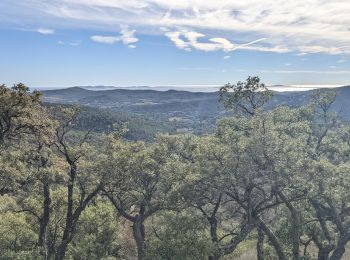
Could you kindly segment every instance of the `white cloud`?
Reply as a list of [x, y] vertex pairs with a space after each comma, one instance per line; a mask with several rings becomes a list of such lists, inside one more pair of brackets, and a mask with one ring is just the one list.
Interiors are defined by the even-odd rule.
[[65, 42], [61, 40], [57, 41], [57, 44], [62, 45], [69, 45], [75, 47], [79, 46], [80, 44], [81, 46], [81, 41], [78, 40], [70, 42]]
[[71, 42], [68, 44], [75, 47], [80, 45], [81, 43], [81, 41], [74, 41], [72, 42]]
[[136, 48], [136, 45], [132, 44], [138, 42], [138, 38], [135, 37], [135, 34], [136, 30], [129, 30], [128, 26], [122, 26], [122, 29], [120, 33], [120, 36], [107, 36], [95, 35], [90, 37], [91, 40], [99, 43], [110, 44], [114, 44], [118, 42], [122, 42], [122, 43], [130, 48]]
[[346, 63], [348, 61], [344, 59], [340, 59], [339, 61], [338, 59], [338, 63]]
[[135, 34], [136, 30], [129, 30], [128, 26], [123, 26], [121, 31], [121, 35], [120, 38], [122, 42], [126, 45], [132, 44], [138, 42], [138, 38], [135, 37]]
[[207, 52], [221, 50], [225, 52], [230, 52], [239, 49], [244, 49], [249, 48], [248, 46], [259, 42], [267, 39], [268, 38], [263, 38], [246, 43], [242, 44], [234, 44], [229, 40], [225, 38], [216, 37], [207, 39], [206, 35], [194, 31], [183, 30], [179, 31], [166, 32], [165, 35], [179, 48], [188, 51], [194, 49]]
[[38, 33], [46, 35], [54, 34], [56, 32], [52, 29], [44, 28], [38, 28], [37, 31]]
[[282, 53], [286, 53], [291, 51], [293, 50], [286, 48], [288, 47], [282, 46], [272, 46], [268, 47], [260, 46], [246, 46], [248, 47], [244, 47], [240, 48], [240, 49], [256, 51], [267, 52]]
[[224, 59], [230, 59], [232, 57], [229, 55], [227, 55], [222, 58]]
[[310, 45], [308, 46], [302, 46], [298, 47], [299, 51], [301, 52], [300, 55], [305, 54], [324, 53], [326, 53], [334, 55], [349, 52], [350, 54], [350, 50], [346, 50], [346, 46], [334, 47], [328, 47], [316, 45]]
[[120, 41], [120, 37], [110, 36], [106, 36], [94, 35], [96, 36], [92, 36], [89, 38], [93, 41], [100, 43], [109, 44], [113, 44], [119, 41]]
[[[57, 27], [70, 25], [72, 28], [99, 29], [114, 31], [117, 26], [124, 24], [136, 29], [146, 34], [162, 34], [166, 33], [158, 28], [164, 27], [169, 28], [169, 32], [180, 31], [184, 29], [209, 36], [208, 41], [199, 41], [196, 35], [192, 42], [188, 39], [183, 43], [184, 38], [173, 36], [173, 41], [177, 47], [185, 45], [182, 49], [196, 49], [205, 51], [230, 49], [230, 43], [223, 40], [242, 42], [247, 42], [252, 39], [268, 38], [269, 45], [249, 46], [240, 49], [260, 51], [269, 51], [281, 53], [289, 51], [297, 52], [302, 56], [310, 53], [341, 54], [350, 54], [350, 0], [334, 0], [330, 1], [320, 0], [296, 0], [292, 1], [278, 0], [247, 0], [243, 1], [231, 0], [214, 1], [210, 0], [131, 0], [127, 1], [115, 0], [57, 0], [43, 1], [23, 0], [14, 2], [6, 0], [0, 13], [7, 12], [3, 17], [10, 17], [21, 11], [20, 22], [24, 23], [34, 16], [42, 23], [53, 24]], [[126, 33], [123, 42], [128, 45], [136, 42], [136, 38], [131, 34]], [[127, 28], [126, 32], [130, 32]]]
[[166, 32], [165, 35], [180, 49], [187, 50], [185, 51], [190, 51], [189, 44], [182, 39], [180, 38], [181, 34], [180, 32]]

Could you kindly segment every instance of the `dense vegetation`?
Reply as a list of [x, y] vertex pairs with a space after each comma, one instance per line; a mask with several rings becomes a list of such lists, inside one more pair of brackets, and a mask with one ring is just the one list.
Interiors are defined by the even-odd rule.
[[[128, 130], [123, 137], [129, 140], [142, 140], [148, 142], [153, 141], [157, 134], [162, 133], [176, 133], [176, 128], [179, 124], [170, 123], [165, 120], [158, 119], [156, 118], [132, 113], [124, 111], [116, 111], [112, 109], [104, 108], [95, 108], [83, 106], [84, 107], [79, 107], [79, 114], [78, 112], [74, 124], [73, 131], [90, 131], [95, 134], [110, 133], [114, 131], [118, 128], [123, 125], [127, 126]], [[58, 110], [63, 107], [77, 109], [77, 105], [43, 103], [45, 106], [52, 110]]]
[[280, 107], [270, 110], [263, 109], [272, 95], [255, 76], [235, 85], [227, 84], [220, 91], [220, 100], [227, 109], [235, 111], [235, 116], [221, 119], [214, 134], [198, 135], [160, 134], [151, 142], [127, 140], [128, 129], [123, 120], [106, 128], [84, 118], [84, 108], [42, 105], [40, 92], [30, 92], [22, 83], [11, 88], [0, 86], [0, 259], [212, 259], [249, 259], [346, 259], [347, 244], [350, 239], [350, 162], [350, 127], [339, 119], [332, 109], [337, 94], [334, 90], [314, 91], [309, 104], [298, 108]]

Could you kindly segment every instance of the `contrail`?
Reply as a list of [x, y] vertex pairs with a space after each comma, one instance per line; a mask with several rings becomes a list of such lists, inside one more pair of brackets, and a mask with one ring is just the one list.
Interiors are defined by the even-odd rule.
[[256, 43], [262, 41], [269, 39], [265, 37], [266, 38], [261, 38], [247, 43], [239, 45], [235, 47], [230, 51], [232, 51], [248, 46]]

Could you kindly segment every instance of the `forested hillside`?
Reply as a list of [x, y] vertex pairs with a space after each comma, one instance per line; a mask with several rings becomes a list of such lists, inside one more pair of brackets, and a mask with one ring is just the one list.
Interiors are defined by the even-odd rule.
[[[45, 92], [32, 92], [22, 83], [10, 88], [3, 85], [0, 90], [0, 259], [174, 259], [260, 259], [315, 259], [324, 260], [349, 259], [348, 243], [350, 239], [350, 128], [344, 118], [350, 118], [344, 105], [348, 89], [277, 94], [266, 89], [257, 77], [249, 77], [246, 82], [225, 85], [218, 93], [192, 93], [175, 91], [156, 93], [148, 91], [137, 92], [117, 91], [99, 93], [78, 88]], [[195, 125], [203, 120], [214, 125], [210, 130], [181, 134], [173, 124], [178, 114], [174, 110], [182, 112], [181, 116], [202, 113], [190, 124]], [[148, 102], [157, 103], [158, 113], [145, 117], [156, 106]], [[66, 104], [48, 104], [43, 101]], [[77, 103], [88, 107], [76, 107]]]
[[[151, 140], [155, 137], [157, 133], [190, 133], [198, 135], [215, 133], [217, 122], [220, 118], [232, 115], [232, 111], [227, 111], [219, 101], [219, 92], [212, 92], [208, 93], [171, 90], [166, 91], [118, 89], [100, 90], [96, 89], [94, 90], [77, 87], [72, 88], [43, 91], [43, 99], [49, 104], [79, 105], [84, 107], [84, 119], [88, 121], [95, 120], [95, 123], [106, 130], [110, 129], [110, 123], [129, 122], [129, 129], [128, 138], [134, 140]], [[298, 107], [306, 105], [311, 102], [313, 91], [298, 91], [294, 92], [274, 92], [273, 96], [266, 105], [264, 109], [271, 110], [279, 106]], [[337, 88], [338, 97], [330, 109], [336, 112], [343, 120], [350, 121], [350, 109], [347, 103], [350, 98], [350, 87]], [[88, 122], [87, 126], [92, 126]]]
[[[154, 133], [162, 133], [167, 132], [176, 133], [187, 133], [202, 134], [214, 132], [217, 119], [221, 117], [226, 113], [222, 105], [218, 103], [218, 93], [196, 93], [192, 92], [171, 90], [167, 91], [141, 90], [126, 90], [120, 89], [97, 91], [88, 90], [78, 87], [68, 88], [69, 89], [51, 90], [43, 91], [44, 101], [55, 104], [79, 105], [85, 107], [86, 112], [96, 113], [93, 111], [99, 111], [102, 115], [110, 114], [118, 121], [127, 115], [129, 118], [130, 125], [139, 120], [147, 121], [149, 125], [153, 125], [153, 127], [148, 127], [143, 124], [138, 124], [138, 131], [144, 131], [145, 135], [129, 135], [133, 139], [142, 137], [145, 139], [150, 139], [154, 138]], [[132, 126], [131, 130], [135, 129]], [[95, 109], [88, 109], [92, 107]]]
[[[218, 100], [219, 92], [195, 92], [172, 90], [165, 91], [147, 90], [114, 89], [104, 90], [90, 90], [79, 87], [71, 87], [73, 88], [43, 91], [44, 100], [51, 103], [72, 104], [76, 104], [93, 107], [112, 108], [116, 108], [120, 110], [142, 114], [161, 114], [170, 116], [177, 113], [189, 118], [212, 117], [217, 117], [225, 112], [225, 110]], [[273, 97], [266, 106], [269, 108], [273, 108], [284, 105], [292, 107], [298, 107], [310, 103], [313, 91], [274, 92]], [[347, 103], [350, 97], [350, 86], [337, 87], [338, 97], [333, 105], [332, 110], [336, 111], [347, 120], [350, 120], [350, 112]]]

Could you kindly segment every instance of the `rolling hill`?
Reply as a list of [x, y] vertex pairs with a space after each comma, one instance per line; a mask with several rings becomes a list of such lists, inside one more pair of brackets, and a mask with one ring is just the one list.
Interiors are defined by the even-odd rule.
[[[137, 137], [131, 137], [137, 139], [141, 136], [145, 135], [147, 140], [151, 138], [159, 132], [190, 132], [198, 134], [206, 133], [214, 131], [217, 119], [228, 113], [218, 101], [218, 92], [194, 92], [174, 90], [159, 91], [148, 89], [131, 90], [127, 89], [92, 90], [79, 87], [71, 87], [73, 88], [50, 90], [42, 91], [45, 102], [57, 104], [77, 104], [85, 107], [85, 112], [88, 116], [83, 117], [87, 125], [92, 119], [95, 124], [103, 125], [98, 128], [103, 130], [110, 129], [110, 125], [114, 122], [120, 123], [125, 122], [130, 122]], [[294, 107], [302, 106], [310, 102], [312, 91], [281, 92], [276, 91], [267, 108], [273, 108], [279, 105], [284, 105]], [[338, 88], [338, 96], [333, 106], [333, 110], [337, 111], [343, 119], [350, 122], [350, 108], [349, 104], [350, 96], [350, 86], [346, 86]]]

